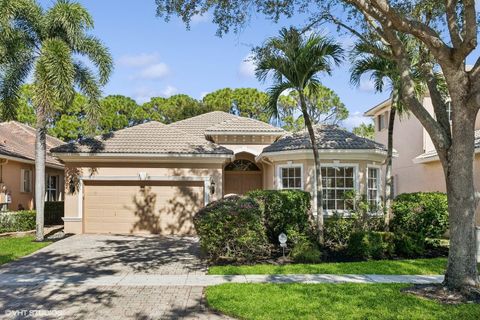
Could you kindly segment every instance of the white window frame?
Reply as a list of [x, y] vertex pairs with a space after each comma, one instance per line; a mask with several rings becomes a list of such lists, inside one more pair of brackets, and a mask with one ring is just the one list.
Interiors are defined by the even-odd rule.
[[368, 204], [370, 202], [369, 195], [368, 178], [369, 180], [369, 171], [372, 169], [378, 170], [377, 181], [377, 205], [381, 204], [382, 184], [382, 173], [381, 166], [377, 165], [367, 165], [367, 169], [365, 183], [366, 192], [367, 200]]
[[[353, 190], [356, 194], [359, 193], [360, 189], [360, 182], [358, 177], [359, 171], [359, 164], [357, 163], [323, 163], [325, 164], [321, 164], [321, 168], [326, 168], [353, 167], [353, 186], [354, 190]], [[341, 213], [347, 213], [351, 211], [347, 210], [338, 210], [326, 209], [325, 208], [324, 213], [328, 215], [330, 213], [336, 212]], [[323, 190], [326, 190], [325, 186]], [[323, 180], [323, 175], [322, 178]]]
[[[277, 165], [277, 189], [280, 190], [304, 190], [304, 168], [303, 163], [290, 163], [292, 164], [287, 164]], [[300, 168], [300, 174], [301, 184], [300, 189], [296, 188], [283, 188], [282, 173], [282, 169], [284, 169], [285, 168]]]
[[[58, 201], [59, 197], [59, 184], [60, 176], [58, 175], [50, 175], [48, 174], [47, 176], [45, 189], [46, 193], [45, 201]], [[50, 178], [53, 178], [51, 177], [55, 177], [56, 180], [55, 187], [53, 190], [50, 186]], [[49, 199], [50, 190], [51, 191], [52, 191], [55, 190], [55, 199]]]
[[[33, 177], [32, 170], [30, 169], [26, 169], [22, 168], [21, 171], [21, 176], [20, 191], [23, 193], [31, 193], [32, 191], [32, 175]], [[28, 178], [29, 176], [28, 183], [28, 189], [25, 189], [25, 177], [26, 177], [25, 173], [28, 172]]]
[[386, 127], [386, 112], [385, 112], [377, 116], [378, 122], [378, 130], [379, 132], [384, 130]]

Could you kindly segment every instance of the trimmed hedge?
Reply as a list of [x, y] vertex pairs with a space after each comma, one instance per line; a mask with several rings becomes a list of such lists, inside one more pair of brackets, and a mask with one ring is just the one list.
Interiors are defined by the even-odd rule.
[[408, 193], [397, 196], [392, 205], [393, 218], [390, 226], [392, 231], [396, 233], [416, 234], [424, 238], [440, 238], [444, 235], [448, 228], [448, 203], [446, 194], [438, 192], [419, 192], [415, 193]]
[[262, 219], [262, 213], [257, 202], [250, 198], [243, 198], [236, 196], [232, 196], [211, 203], [197, 213], [194, 218], [194, 224], [200, 239], [200, 244], [202, 249], [212, 261], [216, 262], [220, 261], [251, 262], [269, 257], [271, 253], [270, 246]]
[[36, 224], [35, 219], [36, 221], [36, 215], [35, 211], [18, 211], [12, 212], [0, 213], [0, 233], [13, 232], [34, 230]]
[[[259, 205], [262, 212], [266, 230], [270, 243], [278, 246], [278, 237], [282, 232], [287, 234], [290, 241], [294, 239], [289, 235], [298, 234], [306, 234], [310, 235], [312, 228], [310, 221], [308, 212], [310, 211], [311, 201], [310, 193], [299, 190], [254, 190], [245, 195], [255, 200]], [[294, 243], [289, 241], [289, 245]]]
[[50, 225], [63, 224], [63, 220], [62, 219], [64, 216], [64, 202], [62, 201], [54, 201], [50, 202], [45, 202], [44, 211], [45, 226], [46, 225]]
[[367, 260], [374, 259], [383, 259], [393, 256], [395, 248], [394, 243], [394, 234], [390, 232], [381, 232], [371, 231], [367, 232], [361, 231], [352, 233], [348, 242], [347, 251], [349, 256], [355, 259]]

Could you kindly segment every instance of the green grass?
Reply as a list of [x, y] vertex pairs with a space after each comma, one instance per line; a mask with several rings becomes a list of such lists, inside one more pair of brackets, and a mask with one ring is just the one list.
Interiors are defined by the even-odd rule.
[[330, 263], [308, 264], [293, 264], [281, 265], [262, 264], [239, 266], [234, 266], [230, 265], [224, 266], [213, 266], [209, 268], [209, 274], [216, 275], [253, 274], [314, 274], [318, 273], [325, 274], [382, 274], [386, 275], [390, 274], [403, 275], [422, 275], [443, 274], [445, 270], [447, 262], [447, 258], [434, 258], [432, 259], [392, 260], [367, 261], [363, 262], [346, 262]]
[[0, 238], [0, 265], [17, 259], [36, 251], [50, 244], [52, 242], [35, 242], [33, 236], [26, 236], [22, 237], [5, 237]]
[[378, 319], [449, 319], [476, 320], [480, 319], [480, 304], [444, 305], [408, 294], [401, 293], [400, 289], [407, 286], [398, 284], [226, 284], [206, 288], [207, 303], [210, 307], [227, 315], [242, 319]]

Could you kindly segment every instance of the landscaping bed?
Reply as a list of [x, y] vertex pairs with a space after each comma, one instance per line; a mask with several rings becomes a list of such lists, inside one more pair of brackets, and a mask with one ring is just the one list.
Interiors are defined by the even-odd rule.
[[410, 285], [400, 284], [225, 284], [206, 288], [206, 297], [209, 307], [230, 316], [242, 319], [382, 319], [431, 319], [444, 320], [456, 319], [469, 320], [478, 319], [480, 315], [480, 305], [471, 303], [452, 305], [425, 299], [403, 292]]

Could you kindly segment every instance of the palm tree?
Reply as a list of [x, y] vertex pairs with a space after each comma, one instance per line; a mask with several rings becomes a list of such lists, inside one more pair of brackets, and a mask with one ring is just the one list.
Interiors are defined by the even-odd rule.
[[[100, 88], [107, 82], [113, 67], [112, 59], [108, 50], [99, 40], [87, 33], [93, 26], [93, 20], [89, 13], [80, 4], [66, 0], [58, 0], [49, 10], [43, 10], [35, 0], [2, 0], [0, 4], [0, 95], [2, 102], [2, 114], [5, 119], [14, 118], [20, 87], [33, 71], [33, 103], [36, 115], [35, 185], [36, 221], [36, 241], [43, 241], [45, 185], [46, 129], [54, 113], [60, 111], [72, 101], [76, 89], [88, 97], [87, 115], [93, 122], [99, 111]], [[79, 59], [80, 56], [87, 58], [98, 71], [95, 72]]]
[[338, 65], [343, 58], [343, 50], [340, 45], [329, 39], [312, 32], [308, 37], [294, 27], [281, 29], [279, 36], [268, 39], [262, 47], [255, 50], [254, 59], [256, 66], [256, 76], [261, 81], [265, 81], [270, 74], [273, 76], [274, 85], [268, 90], [269, 96], [268, 109], [273, 116], [277, 118], [279, 113], [278, 102], [280, 96], [286, 91], [296, 91], [299, 97], [300, 107], [312, 146], [315, 164], [315, 179], [316, 185], [313, 190], [317, 205], [318, 242], [323, 243], [323, 205], [322, 182], [319, 152], [306, 98], [306, 89], [313, 93], [321, 86], [318, 76], [321, 72], [331, 74], [333, 64]]
[[[387, 147], [387, 157], [385, 161], [386, 168], [385, 177], [384, 199], [385, 223], [388, 227], [392, 215], [391, 210], [391, 204], [393, 196], [393, 181], [392, 170], [393, 148], [393, 135], [395, 119], [397, 114], [401, 115], [407, 111], [403, 103], [401, 78], [396, 65], [395, 61], [389, 58], [390, 53], [390, 49], [379, 43], [374, 44], [370, 44], [360, 41], [355, 44], [351, 53], [352, 59], [351, 76], [350, 80], [355, 85], [359, 87], [362, 75], [370, 74], [370, 79], [373, 81], [375, 92], [383, 92], [386, 84], [387, 84], [391, 93], [391, 109], [389, 114]], [[425, 89], [419, 72], [414, 72], [416, 95], [421, 96]], [[405, 45], [408, 46], [407, 40]], [[384, 54], [378, 54], [379, 52]]]

